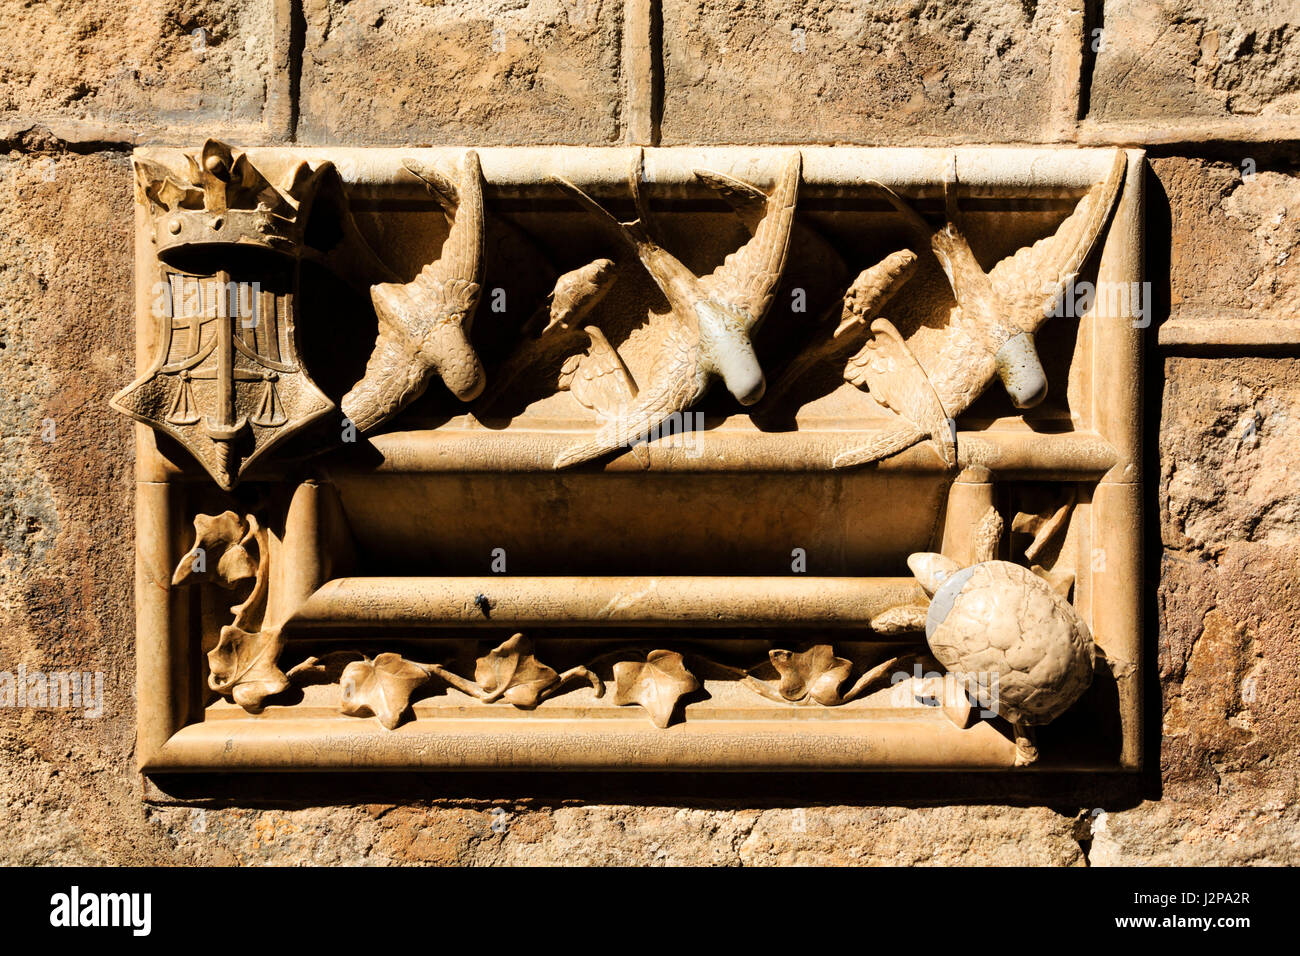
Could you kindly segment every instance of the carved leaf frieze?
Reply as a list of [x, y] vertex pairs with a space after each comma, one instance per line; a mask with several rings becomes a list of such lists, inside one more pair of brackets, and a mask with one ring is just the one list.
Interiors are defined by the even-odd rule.
[[349, 716], [375, 716], [389, 730], [395, 729], [408, 709], [412, 692], [427, 682], [431, 675], [425, 668], [394, 653], [381, 653], [376, 658], [352, 662], [345, 667], [340, 682], [340, 708], [342, 713]]
[[622, 661], [614, 664], [615, 689], [614, 704], [620, 706], [638, 704], [646, 710], [655, 726], [663, 729], [668, 727], [682, 697], [699, 689], [699, 681], [686, 667], [681, 653], [661, 649], [651, 651], [644, 661]]

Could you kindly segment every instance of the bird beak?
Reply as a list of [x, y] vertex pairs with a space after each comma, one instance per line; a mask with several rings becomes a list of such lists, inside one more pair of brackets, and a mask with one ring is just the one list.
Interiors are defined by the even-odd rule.
[[1004, 343], [995, 356], [998, 374], [1014, 405], [1022, 409], [1034, 407], [1043, 401], [1048, 391], [1047, 379], [1036, 349], [1033, 338], [1029, 333], [1021, 332]]
[[727, 385], [729, 390], [742, 406], [753, 406], [761, 400], [765, 392], [766, 384], [763, 374], [760, 370], [755, 377], [747, 377], [740, 382], [734, 383], [729, 379]]

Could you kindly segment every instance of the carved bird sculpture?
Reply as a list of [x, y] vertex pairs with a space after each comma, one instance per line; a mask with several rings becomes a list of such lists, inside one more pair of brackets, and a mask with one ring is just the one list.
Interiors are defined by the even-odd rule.
[[342, 400], [343, 413], [364, 433], [424, 394], [435, 373], [460, 400], [470, 402], [482, 392], [485, 382], [484, 369], [470, 341], [469, 331], [480, 296], [484, 255], [484, 214], [481, 170], [477, 152], [466, 151], [458, 186], [429, 166], [413, 160], [403, 161], [406, 168], [423, 182], [448, 216], [451, 226], [439, 256], [408, 283], [384, 282], [370, 288], [379, 324], [378, 338], [364, 375]]
[[764, 396], [764, 408], [775, 408], [792, 387], [814, 368], [821, 367], [838, 356], [842, 358], [863, 340], [868, 331], [868, 325], [915, 271], [917, 256], [910, 250], [904, 249], [893, 253], [869, 268], [862, 270], [835, 306], [828, 310], [815, 330], [812, 339], [790, 362]]
[[616, 273], [615, 262], [602, 257], [560, 276], [544, 304], [525, 322], [520, 331], [520, 341], [509, 355], [493, 372], [488, 387], [475, 404], [475, 414], [481, 419], [489, 417], [494, 407], [523, 372], [556, 362], [561, 354], [583, 347], [590, 339], [583, 322], [612, 286]]
[[[555, 181], [585, 208], [612, 225], [637, 256], [667, 300], [671, 311], [670, 327], [660, 347], [647, 384], [623, 412], [600, 426], [595, 436], [562, 452], [554, 462], [557, 469], [573, 466], [634, 443], [676, 413], [686, 410], [701, 399], [715, 378], [721, 378], [734, 397], [744, 405], [752, 405], [762, 397], [766, 383], [750, 338], [771, 304], [787, 258], [801, 171], [801, 155], [795, 152], [784, 165], [751, 239], [708, 276], [698, 277], [650, 236], [648, 212], [639, 189], [644, 154], [639, 151], [629, 181], [639, 218], [631, 222], [619, 222], [573, 183], [557, 177]], [[696, 174], [711, 186], [720, 181], [719, 174]]]
[[922, 366], [892, 323], [880, 318], [871, 325], [875, 336], [846, 366], [845, 379], [862, 387], [901, 420], [863, 446], [841, 453], [834, 461], [835, 468], [866, 464], [897, 453], [930, 437], [950, 467], [956, 464], [954, 420], [998, 377], [1018, 408], [1029, 408], [1041, 402], [1047, 391], [1046, 377], [1036, 353], [1033, 336], [1050, 315], [1088, 257], [1109, 218], [1125, 176], [1126, 156], [1120, 149], [1105, 180], [1092, 186], [1053, 235], [1023, 248], [985, 272], [978, 263], [962, 229], [956, 201], [956, 162], [951, 163], [944, 185], [947, 224], [936, 231], [888, 187], [875, 182], [920, 241], [928, 243], [949, 280], [956, 302], [931, 369]]

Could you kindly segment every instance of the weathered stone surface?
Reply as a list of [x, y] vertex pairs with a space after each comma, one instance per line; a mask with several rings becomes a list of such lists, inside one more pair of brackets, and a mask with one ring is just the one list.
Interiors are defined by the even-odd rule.
[[1247, 146], [1241, 146], [1242, 159], [1237, 163], [1180, 157], [1160, 157], [1151, 159], [1152, 168], [1168, 198], [1171, 229], [1170, 278], [1171, 307], [1186, 304], [1249, 310], [1260, 317], [1294, 318], [1294, 303], [1300, 292], [1300, 176], [1295, 162], [1266, 164], [1254, 161]]
[[1161, 458], [1162, 534], [1166, 547], [1216, 557], [1233, 542], [1244, 541], [1279, 545], [1294, 542], [1300, 527], [1300, 492], [1294, 480], [1294, 453], [1300, 433], [1300, 365], [1293, 359], [1212, 359], [1178, 358], [1168, 359], [1160, 441]]
[[1300, 610], [1300, 494], [1292, 478], [1297, 410], [1300, 406], [1300, 365], [1293, 359], [1168, 359], [1160, 441], [1162, 470], [1162, 534], [1166, 549], [1160, 588], [1161, 613], [1158, 667], [1163, 686], [1162, 771], [1171, 793], [1191, 792], [1199, 796], [1232, 792], [1295, 798], [1300, 754], [1295, 728], [1300, 720], [1300, 654], [1293, 635]]
[[1300, 52], [1300, 23], [1294, 3], [1265, 0], [1215, 0], [1211, 4], [1194, 0], [1115, 0], [1105, 3], [1100, 48], [1097, 52], [1090, 97], [1090, 117], [1103, 120], [1146, 119], [1167, 121], [1182, 117], [1217, 117], [1260, 114], [1284, 116], [1300, 115], [1300, 75], [1295, 68]]
[[150, 829], [183, 857], [203, 862], [275, 863], [280, 862], [465, 865], [750, 865], [1082, 865], [1084, 853], [1074, 835], [1074, 820], [1045, 809], [964, 807], [908, 808], [825, 807], [759, 810], [600, 805], [551, 807], [521, 804], [437, 807], [378, 806], [279, 811], [220, 810], [170, 807], [149, 811]]
[[1295, 732], [1300, 718], [1300, 652], [1295, 645], [1293, 623], [1300, 608], [1299, 549], [1294, 545], [1276, 548], [1236, 543], [1216, 563], [1168, 557], [1160, 594], [1164, 617], [1161, 634], [1159, 667], [1164, 684], [1162, 771], [1172, 794], [1188, 791], [1204, 795], [1228, 792], [1270, 794], [1294, 801], [1300, 778], [1300, 753]]
[[[0, 669], [104, 671], [104, 714], [96, 720], [68, 710], [0, 709], [0, 858], [13, 862], [91, 862], [148, 857], [145, 840], [136, 850], [122, 823], [138, 817], [139, 790], [129, 767], [134, 734], [131, 482], [134, 454], [131, 428], [104, 406], [104, 399], [134, 367], [130, 176], [124, 154], [9, 155], [0, 160], [0, 548]], [[67, 217], [75, 210], [77, 229], [66, 228]]]
[[90, 4], [66, 0], [44, 3], [2, 0], [0, 14], [6, 28], [0, 34], [0, 123], [15, 125], [54, 120], [76, 120], [151, 131], [205, 128], [185, 137], [204, 136], [212, 127], [254, 125], [262, 121], [270, 76], [273, 39], [273, 0], [130, 0], [106, 0]]
[[307, 25], [298, 141], [309, 143], [452, 144], [612, 143], [618, 138], [620, 106], [619, 77], [621, 4], [613, 0], [548, 0], [524, 5], [501, 0], [485, 3], [462, 0], [439, 3], [416, 0], [307, 0], [303, 7]]
[[839, 0], [806, 7], [770, 0], [740, 5], [712, 0], [664, 0], [664, 104], [662, 128], [664, 142], [832, 142], [877, 143], [1033, 141], [1050, 137], [1061, 114], [1076, 110], [1068, 70], [1054, 71], [1054, 56], [1077, 64], [1081, 23], [1076, 11], [1053, 0], [1030, 4], [1009, 0], [965, 0], [935, 5], [917, 0], [866, 5]]
[[1100, 813], [1092, 822], [1092, 834], [1088, 858], [1090, 866], [1173, 866], [1296, 865], [1300, 860], [1300, 810], [1292, 804], [1245, 794], [1191, 802], [1171, 800], [1145, 802], [1129, 810]]

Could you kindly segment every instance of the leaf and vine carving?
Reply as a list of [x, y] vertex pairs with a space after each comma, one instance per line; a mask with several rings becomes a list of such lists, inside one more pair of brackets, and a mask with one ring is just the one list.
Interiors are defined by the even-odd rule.
[[616, 684], [614, 703], [619, 706], [638, 704], [646, 710], [655, 726], [661, 729], [668, 727], [682, 697], [699, 689], [699, 681], [685, 666], [683, 656], [679, 653], [667, 650], [652, 650], [643, 661], [622, 661], [613, 666]]
[[[399, 726], [409, 711], [413, 694], [434, 678], [485, 704], [504, 702], [521, 709], [532, 709], [576, 683], [586, 683], [598, 699], [605, 697], [606, 685], [593, 666], [576, 666], [562, 672], [537, 659], [531, 639], [518, 632], [477, 659], [472, 680], [439, 663], [418, 663], [388, 651], [372, 658], [353, 652], [337, 652], [326, 657], [355, 657], [339, 672], [327, 661], [312, 656], [285, 674], [278, 665], [285, 644], [280, 626], [265, 620], [269, 574], [269, 535], [254, 516], [228, 512], [195, 516], [195, 544], [179, 562], [172, 579], [173, 586], [204, 584], [230, 592], [252, 584], [246, 599], [230, 608], [234, 620], [221, 628], [218, 644], [209, 652], [209, 687], [251, 712], [260, 711], [268, 699], [295, 684], [329, 682], [331, 671], [337, 674], [342, 715], [375, 718], [389, 731]], [[779, 678], [775, 684], [753, 675], [752, 669], [732, 668], [700, 657], [700, 665], [721, 669], [767, 699], [785, 703], [839, 706], [860, 696], [899, 663], [897, 657], [873, 667], [844, 689], [852, 674], [853, 662], [835, 655], [831, 644], [818, 644], [801, 651], [771, 649], [769, 659]], [[650, 650], [643, 658], [613, 662], [614, 706], [641, 706], [657, 728], [668, 728], [684, 699], [702, 686], [681, 652], [662, 648]]]
[[533, 709], [571, 683], [585, 682], [591, 686], [598, 699], [606, 693], [603, 681], [586, 667], [579, 666], [560, 673], [536, 658], [530, 640], [520, 632], [476, 660], [474, 680], [463, 677], [441, 664], [415, 662], [393, 653], [382, 653], [372, 660], [364, 657], [347, 665], [340, 679], [340, 711], [347, 716], [376, 716], [387, 729], [395, 729], [408, 709], [412, 694], [434, 677], [441, 679], [444, 683], [486, 704], [504, 701], [521, 709]]
[[[521, 709], [532, 709], [574, 684], [588, 684], [598, 699], [605, 697], [606, 685], [598, 673], [612, 657], [613, 706], [641, 706], [655, 726], [664, 730], [682, 715], [682, 700], [703, 687], [697, 673], [713, 671], [735, 680], [766, 699], [789, 705], [842, 706], [867, 694], [895, 672], [907, 656], [891, 657], [853, 678], [854, 663], [835, 654], [832, 645], [817, 644], [800, 651], [771, 649], [768, 662], [778, 675], [776, 682], [754, 675], [755, 668], [735, 668], [698, 655], [660, 648], [629, 657], [629, 651], [620, 651], [561, 673], [538, 659], [527, 636], [518, 633], [477, 659], [472, 681], [441, 664], [413, 662], [391, 652], [350, 662], [342, 672], [340, 710], [347, 716], [376, 716], [387, 729], [395, 729], [408, 711], [412, 694], [434, 677], [486, 705], [503, 701]], [[294, 676], [307, 673], [325, 674], [326, 668], [312, 659], [290, 672]]]
[[265, 621], [269, 580], [269, 535], [252, 514], [242, 517], [230, 510], [218, 515], [197, 515], [194, 520], [195, 543], [178, 564], [172, 578], [172, 586], [204, 584], [233, 592], [252, 581], [252, 589], [244, 600], [230, 608], [234, 621], [222, 627], [217, 645], [208, 652], [209, 687], [252, 713], [261, 710], [268, 698], [289, 688], [290, 682], [277, 663], [284, 646], [280, 626]]

